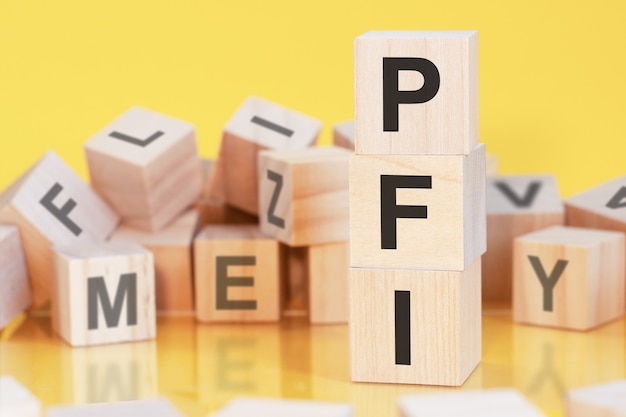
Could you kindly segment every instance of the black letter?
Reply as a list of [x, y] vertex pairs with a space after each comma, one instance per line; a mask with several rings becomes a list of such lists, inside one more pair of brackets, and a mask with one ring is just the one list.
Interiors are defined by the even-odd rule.
[[140, 139], [115, 131], [114, 131], [109, 134], [109, 136], [138, 146], [145, 147], [160, 137], [165, 133], [161, 131], [157, 131], [146, 139]]
[[229, 277], [227, 274], [227, 267], [230, 265], [245, 266], [252, 266], [256, 265], [256, 257], [252, 256], [216, 256], [216, 308], [219, 310], [257, 310], [257, 300], [228, 300], [227, 293], [228, 286], [253, 286], [253, 277]]
[[520, 198], [513, 192], [507, 183], [503, 182], [496, 182], [495, 185], [516, 207], [521, 208], [526, 208], [531, 206], [542, 185], [540, 182], [535, 181], [530, 184], [524, 196]]
[[267, 178], [272, 181], [276, 182], [276, 186], [273, 193], [267, 213], [268, 218], [268, 222], [277, 226], [284, 229], [285, 225], [284, 219], [281, 218], [275, 215], [275, 211], [279, 196], [282, 189], [283, 183], [283, 176], [271, 170], [267, 170]]
[[411, 365], [411, 355], [410, 302], [410, 291], [395, 291], [395, 329], [396, 365]]
[[135, 273], [127, 273], [121, 275], [118, 285], [113, 306], [112, 307], [104, 279], [102, 276], [88, 278], [87, 282], [88, 286], [87, 290], [88, 294], [88, 330], [98, 329], [98, 299], [100, 299], [107, 327], [118, 327], [125, 296], [127, 300], [127, 325], [137, 325], [137, 285]]
[[[425, 103], [432, 99], [438, 92], [440, 85], [440, 76], [437, 68], [430, 60], [423, 58], [383, 58], [383, 131], [388, 131], [397, 132], [399, 123], [399, 104]], [[424, 81], [423, 85], [419, 90], [399, 91], [398, 73], [403, 70], [410, 70], [419, 72], [423, 75]]]
[[606, 205], [606, 207], [614, 209], [626, 207], [626, 201], [624, 201], [626, 198], [626, 187], [622, 186]]
[[396, 218], [427, 218], [427, 206], [398, 206], [396, 203], [396, 188], [417, 188], [432, 189], [432, 176], [426, 176], [381, 175], [381, 249], [396, 249], [397, 245], [396, 236], [397, 232], [396, 223]]
[[558, 281], [568, 263], [568, 260], [558, 260], [549, 277], [547, 276], [539, 258], [536, 256], [529, 255], [528, 257], [535, 272], [544, 290], [543, 311], [553, 311], [553, 289]]
[[49, 191], [44, 196], [40, 201], [40, 204], [44, 207], [76, 236], [80, 236], [82, 229], [69, 218], [70, 211], [71, 212], [77, 204], [71, 197], [61, 208], [54, 205], [53, 201], [64, 188], [59, 183], [55, 183]]

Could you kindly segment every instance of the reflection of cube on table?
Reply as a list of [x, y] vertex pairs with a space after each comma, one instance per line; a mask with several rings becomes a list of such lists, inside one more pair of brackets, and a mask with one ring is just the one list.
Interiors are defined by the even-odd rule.
[[70, 245], [59, 245], [54, 247], [55, 261], [55, 282], [52, 300], [52, 325], [56, 333], [72, 346], [82, 346], [152, 339], [156, 334], [154, 263], [152, 253], [137, 244], [121, 243], [83, 243]]
[[202, 177], [200, 160], [198, 156], [194, 126], [186, 122], [139, 107], [133, 107], [108, 125], [84, 144], [92, 185], [121, 216], [125, 223], [145, 230], [156, 231], [168, 224], [193, 203], [200, 194]]
[[556, 226], [524, 235], [515, 239], [514, 246], [513, 275], [513, 318], [517, 322], [579, 330], [586, 330], [618, 318], [624, 314], [626, 293], [625, 286], [625, 238], [624, 233], [560, 226]]

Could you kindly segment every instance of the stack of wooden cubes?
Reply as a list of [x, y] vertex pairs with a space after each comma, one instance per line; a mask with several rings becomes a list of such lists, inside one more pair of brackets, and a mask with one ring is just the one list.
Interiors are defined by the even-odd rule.
[[478, 34], [474, 31], [395, 31], [391, 32], [368, 32], [355, 40], [355, 149], [350, 168], [350, 210], [351, 268], [349, 285], [350, 305], [351, 371], [353, 381], [402, 383], [457, 386], [463, 384], [481, 360], [481, 256], [486, 250], [485, 177], [485, 146], [478, 142]]

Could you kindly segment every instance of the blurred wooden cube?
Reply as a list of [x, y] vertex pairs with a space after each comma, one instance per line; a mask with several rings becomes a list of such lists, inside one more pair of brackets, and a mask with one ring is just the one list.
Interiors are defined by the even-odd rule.
[[355, 131], [354, 120], [344, 122], [335, 124], [333, 127], [333, 145], [344, 148], [354, 152], [355, 146]]
[[626, 304], [625, 245], [624, 233], [559, 226], [554, 226], [550, 228], [530, 233], [516, 238], [514, 244], [513, 277], [513, 318], [514, 322], [578, 330], [587, 330], [623, 316]]
[[350, 245], [352, 267], [442, 270], [462, 271], [486, 251], [485, 212], [485, 144], [479, 144], [470, 155], [366, 155], [352, 154], [350, 162]]
[[50, 299], [53, 259], [50, 247], [54, 244], [66, 244], [91, 241], [104, 241], [115, 228], [120, 218], [54, 151], [49, 151], [21, 177], [5, 190], [0, 196], [0, 222], [18, 225], [29, 274], [32, 294], [32, 308], [40, 307]]
[[462, 385], [480, 362], [481, 354], [481, 339], [480, 258], [463, 271], [443, 271], [351, 268], [349, 286], [351, 380], [357, 382], [398, 383], [455, 386]]
[[119, 417], [134, 416], [167, 417], [184, 417], [170, 401], [164, 398], [154, 398], [141, 400], [81, 405], [70, 405], [49, 407], [47, 413], [47, 417], [102, 417], [121, 416]]
[[211, 186], [216, 189], [210, 196], [219, 198], [223, 196], [226, 203], [251, 214], [258, 215], [258, 197], [257, 156], [259, 151], [268, 149], [285, 150], [303, 149], [314, 145], [322, 126], [320, 122], [310, 117], [279, 105], [256, 97], [249, 97], [235, 113], [225, 126], [218, 158], [214, 172]]
[[208, 225], [199, 233], [194, 242], [194, 267], [196, 303], [196, 318], [203, 322], [271, 322], [280, 320], [280, 295], [279, 250], [277, 240], [263, 236], [257, 225]]
[[137, 244], [109, 242], [105, 243], [85, 243], [55, 246], [55, 284], [52, 305], [52, 326], [56, 333], [72, 346], [85, 346], [152, 339], [156, 336], [155, 288], [154, 279], [154, 261], [152, 253]]
[[259, 154], [259, 196], [261, 231], [291, 246], [305, 246], [347, 240], [349, 236], [348, 189], [349, 161], [350, 152], [342, 148], [334, 147], [319, 147], [302, 150], [290, 151], [264, 151]]
[[213, 417], [250, 417], [257, 416], [286, 417], [353, 417], [353, 412], [352, 406], [346, 403], [338, 403], [307, 400], [299, 400], [276, 398], [243, 398], [235, 398], [219, 410], [211, 415]]
[[459, 155], [472, 153], [478, 141], [478, 31], [371, 31], [355, 38], [355, 100], [356, 154], [389, 155], [436, 154]]
[[14, 378], [10, 376], [0, 376], [0, 416], [5, 417], [40, 417], [42, 412], [42, 406], [40, 400], [31, 393], [30, 391]]
[[555, 177], [551, 175], [498, 175], [487, 177], [487, 251], [482, 259], [483, 265], [482, 291], [483, 301], [510, 304], [512, 299], [513, 242], [516, 237], [551, 226], [564, 224], [564, 210]]
[[505, 416], [516, 417], [541, 417], [545, 416], [536, 407], [516, 390], [508, 388], [497, 388], [472, 391], [463, 391], [444, 393], [429, 393], [418, 395], [407, 395], [399, 397], [398, 404], [401, 417], [501, 417]]
[[193, 314], [193, 287], [192, 243], [198, 226], [199, 216], [197, 210], [192, 209], [186, 212], [163, 229], [156, 232], [146, 232], [123, 224], [115, 231], [110, 240], [112, 242], [119, 242], [138, 243], [153, 253], [154, 259], [156, 298], [156, 307], [158, 311]]
[[605, 383], [571, 390], [567, 393], [566, 400], [566, 417], [588, 417], [592, 416], [603, 417], [626, 417], [626, 379], [622, 379]]
[[134, 106], [91, 138], [84, 144], [92, 185], [111, 205], [121, 216], [125, 223], [149, 231], [159, 230], [171, 222], [195, 201], [201, 192], [202, 174], [200, 160], [198, 156], [194, 126], [186, 122], [149, 110]]
[[18, 227], [12, 225], [0, 224], [0, 330], [4, 328], [10, 321], [26, 309], [32, 301], [28, 274], [24, 255]]

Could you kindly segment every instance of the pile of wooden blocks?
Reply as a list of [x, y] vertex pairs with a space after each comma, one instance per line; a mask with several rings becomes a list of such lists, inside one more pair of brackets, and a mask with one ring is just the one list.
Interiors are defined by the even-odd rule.
[[351, 158], [350, 183], [351, 272], [350, 277], [350, 322], [352, 377], [354, 381], [405, 383], [458, 386], [464, 382], [479, 363], [481, 355], [481, 258], [486, 246], [485, 208], [485, 146], [478, 142], [478, 33], [473, 31], [443, 32], [369, 32], [357, 38], [355, 45], [355, 155]]
[[4, 192], [0, 200], [0, 244], [2, 248], [0, 329], [22, 310], [39, 308], [51, 300], [53, 329], [71, 345], [80, 346], [150, 339], [156, 336], [156, 312], [194, 314], [200, 322], [278, 322], [285, 311], [307, 312], [312, 323], [347, 323], [348, 227], [348, 176], [350, 151], [340, 147], [314, 147], [322, 124], [311, 117], [252, 96], [236, 111], [224, 130], [219, 156], [215, 164], [199, 159], [194, 125], [138, 106], [130, 109], [90, 138], [84, 145], [91, 182], [88, 186], [54, 151], [50, 151]]

